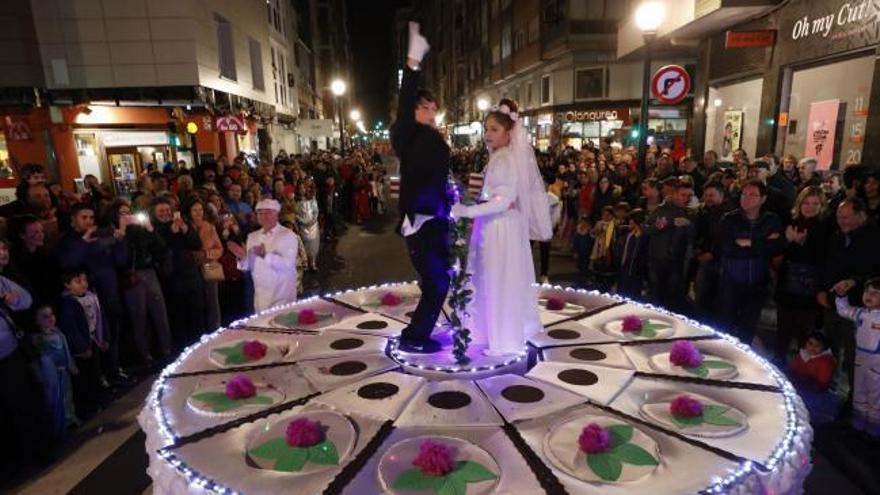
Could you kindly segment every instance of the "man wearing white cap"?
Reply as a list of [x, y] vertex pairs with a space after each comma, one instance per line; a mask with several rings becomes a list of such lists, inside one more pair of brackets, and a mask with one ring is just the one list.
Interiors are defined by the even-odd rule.
[[228, 249], [238, 258], [238, 269], [251, 272], [255, 287], [254, 308], [258, 312], [276, 305], [296, 301], [297, 277], [296, 267], [298, 242], [295, 232], [278, 224], [278, 217], [281, 206], [275, 199], [263, 199], [256, 204], [257, 219], [261, 228], [249, 234], [245, 248], [231, 241], [227, 243]]

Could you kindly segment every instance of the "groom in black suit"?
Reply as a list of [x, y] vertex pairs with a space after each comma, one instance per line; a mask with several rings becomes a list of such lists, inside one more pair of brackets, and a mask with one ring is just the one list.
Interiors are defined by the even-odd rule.
[[437, 99], [428, 91], [418, 88], [421, 61], [429, 47], [425, 38], [420, 35], [418, 23], [410, 23], [409, 49], [400, 89], [396, 121], [391, 132], [392, 144], [400, 161], [400, 195], [399, 202], [401, 217], [398, 230], [405, 238], [410, 259], [420, 278], [421, 298], [408, 326], [401, 333], [399, 349], [406, 352], [429, 353], [439, 351], [440, 343], [429, 338], [443, 306], [450, 283], [448, 238], [450, 202], [447, 191], [450, 151], [443, 137], [436, 128], [435, 119], [438, 109]]

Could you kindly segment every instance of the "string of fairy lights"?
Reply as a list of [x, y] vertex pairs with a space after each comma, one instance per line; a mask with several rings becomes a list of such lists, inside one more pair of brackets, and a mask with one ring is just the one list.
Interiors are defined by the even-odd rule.
[[[757, 490], [768, 493], [776, 492], [772, 485], [783, 483], [785, 476], [804, 475], [803, 467], [810, 463], [809, 446], [813, 435], [807, 413], [802, 401], [791, 384], [778, 369], [748, 346], [728, 335], [699, 322], [654, 305], [633, 301], [624, 297], [579, 289], [564, 288], [559, 286], [541, 285], [540, 288], [559, 290], [571, 293], [605, 297], [615, 301], [633, 305], [641, 309], [660, 313], [716, 335], [758, 363], [778, 386], [783, 396], [785, 424], [781, 440], [775, 446], [766, 460], [759, 464], [749, 461], [744, 462], [724, 476], [712, 478], [710, 485], [699, 492], [709, 494], [732, 493], [742, 494], [753, 493]], [[148, 407], [157, 426], [160, 446], [157, 452], [159, 458], [184, 477], [190, 487], [209, 493], [226, 495], [239, 493], [203, 475], [189, 466], [169, 449], [179, 438], [172, 432], [162, 405], [162, 397], [169, 378], [198, 348], [224, 333], [244, 324], [253, 319], [351, 293], [364, 291], [385, 290], [416, 283], [388, 283], [312, 297], [298, 301], [273, 307], [232, 323], [226, 328], [221, 328], [211, 334], [203, 336], [198, 342], [185, 349], [174, 362], [164, 369], [155, 382], [147, 400]], [[432, 366], [408, 362], [395, 352], [397, 341], [392, 339], [389, 343], [389, 352], [398, 362], [423, 370], [432, 370]], [[444, 368], [437, 371], [462, 372], [487, 371], [485, 366], [460, 366]], [[492, 365], [488, 370], [512, 365], [527, 357], [528, 353], [524, 352], [507, 361]]]

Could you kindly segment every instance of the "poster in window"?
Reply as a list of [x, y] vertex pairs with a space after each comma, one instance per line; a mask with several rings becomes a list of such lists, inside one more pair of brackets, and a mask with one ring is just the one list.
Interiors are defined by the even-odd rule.
[[724, 112], [724, 126], [722, 134], [722, 157], [725, 159], [732, 159], [733, 152], [741, 147], [743, 118], [743, 111], [739, 110], [732, 110]]
[[835, 137], [840, 99], [820, 101], [811, 104], [809, 113], [804, 157], [810, 157], [817, 159], [817, 170], [829, 170], [833, 162]]

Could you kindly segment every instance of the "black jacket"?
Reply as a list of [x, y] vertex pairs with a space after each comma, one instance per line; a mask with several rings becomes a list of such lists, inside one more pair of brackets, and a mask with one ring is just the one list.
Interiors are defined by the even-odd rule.
[[[779, 217], [771, 212], [762, 212], [756, 221], [748, 220], [740, 208], [724, 215], [719, 230], [722, 274], [725, 280], [739, 284], [758, 287], [765, 286], [769, 278], [769, 265], [770, 259], [782, 253], [786, 245], [783, 226]], [[748, 246], [740, 246], [736, 241], [741, 239], [747, 239], [752, 243]]]
[[400, 188], [399, 207], [401, 215], [401, 224], [405, 215], [414, 223], [416, 214], [447, 217], [451, 207], [447, 191], [450, 159], [450, 150], [442, 136], [436, 129], [415, 121], [415, 110], [417, 99], [419, 73], [405, 67], [401, 84], [396, 121], [391, 131], [392, 146], [400, 160]]
[[171, 230], [171, 223], [156, 222], [154, 229], [164, 242], [166, 251], [164, 256], [165, 260], [159, 274], [165, 290], [171, 293], [181, 294], [202, 289], [203, 285], [203, 280], [200, 266], [195, 257], [195, 252], [201, 250], [202, 246], [198, 232], [191, 225], [186, 233], [181, 232], [175, 233]]
[[[689, 209], [677, 206], [670, 201], [665, 201], [650, 214], [645, 222], [643, 230], [648, 236], [648, 258], [654, 260], [680, 261], [684, 260], [695, 237], [696, 229], [694, 222], [693, 214]], [[667, 225], [661, 230], [656, 228], [655, 223], [662, 217], [666, 217]], [[687, 225], [679, 227], [674, 224], [675, 218], [684, 218], [689, 221]]]
[[[867, 224], [847, 234], [838, 231], [832, 237], [829, 245], [823, 280], [823, 290], [828, 290], [839, 281], [847, 279], [853, 279], [859, 282], [859, 287], [866, 279], [880, 275], [880, 228], [873, 225]], [[853, 290], [848, 295], [851, 303], [861, 305], [861, 290]]]

